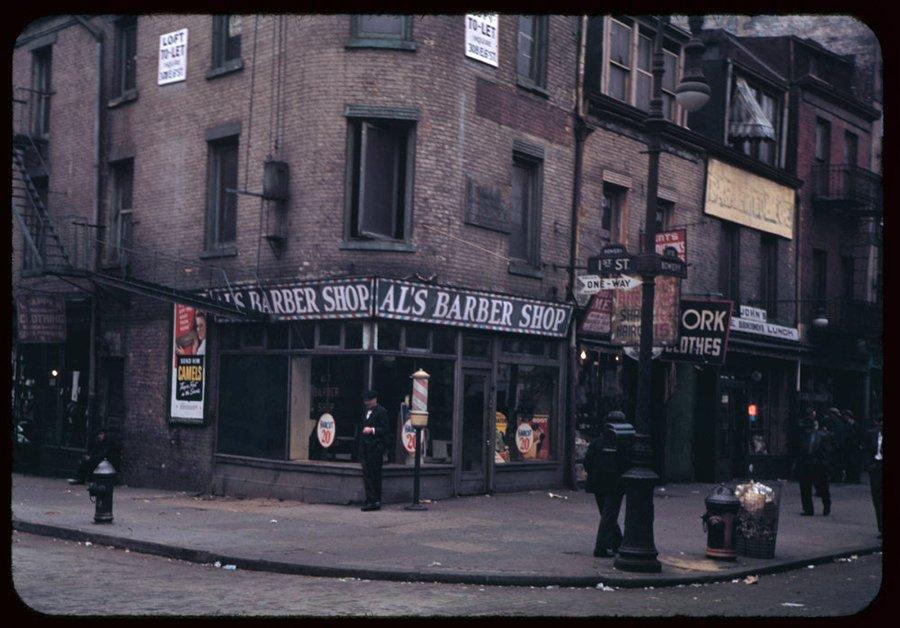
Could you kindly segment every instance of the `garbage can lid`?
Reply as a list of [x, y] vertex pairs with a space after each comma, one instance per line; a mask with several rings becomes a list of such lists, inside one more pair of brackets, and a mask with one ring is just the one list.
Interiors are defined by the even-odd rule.
[[736, 509], [740, 508], [740, 501], [726, 485], [722, 484], [718, 484], [707, 497], [705, 501], [707, 505], [716, 505], [722, 507], [728, 507]]
[[110, 462], [105, 459], [100, 462], [93, 472], [93, 475], [108, 476], [115, 475], [117, 472]]

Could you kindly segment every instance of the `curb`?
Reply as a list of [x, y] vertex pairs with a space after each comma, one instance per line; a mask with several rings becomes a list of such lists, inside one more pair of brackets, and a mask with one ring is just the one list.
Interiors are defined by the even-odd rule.
[[811, 565], [827, 563], [839, 558], [854, 555], [867, 555], [882, 551], [882, 545], [868, 545], [849, 550], [816, 555], [806, 558], [701, 575], [617, 577], [591, 576], [547, 576], [490, 572], [472, 573], [457, 571], [399, 570], [316, 565], [231, 556], [167, 544], [134, 539], [64, 527], [13, 519], [12, 529], [22, 532], [80, 542], [88, 541], [97, 544], [196, 563], [209, 564], [218, 561], [244, 570], [332, 578], [351, 577], [360, 579], [373, 580], [504, 586], [533, 586], [594, 587], [598, 584], [620, 588], [666, 587], [727, 581], [752, 575], [765, 575], [795, 570]]

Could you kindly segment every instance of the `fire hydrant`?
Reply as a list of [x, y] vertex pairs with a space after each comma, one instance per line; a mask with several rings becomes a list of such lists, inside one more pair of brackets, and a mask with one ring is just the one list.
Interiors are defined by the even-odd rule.
[[734, 560], [736, 556], [734, 548], [734, 519], [740, 508], [740, 502], [726, 485], [719, 484], [705, 500], [707, 511], [702, 516], [704, 530], [707, 534], [707, 545], [706, 556], [714, 559], [727, 560]]
[[108, 460], [103, 459], [92, 473], [90, 482], [87, 489], [96, 505], [94, 519], [94, 523], [112, 523], [112, 518], [114, 484], [118, 473]]

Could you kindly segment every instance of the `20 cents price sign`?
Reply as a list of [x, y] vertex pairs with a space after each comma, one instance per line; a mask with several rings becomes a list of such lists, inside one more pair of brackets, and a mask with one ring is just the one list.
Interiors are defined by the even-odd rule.
[[327, 448], [333, 445], [335, 434], [335, 421], [332, 415], [326, 413], [321, 416], [318, 422], [317, 433], [318, 440], [322, 447]]
[[[415, 440], [415, 429], [412, 425], [410, 420], [407, 420], [403, 425], [403, 432], [402, 439], [403, 445], [407, 452], [411, 454], [415, 453], [415, 449], [416, 445]], [[425, 430], [423, 427], [420, 439], [423, 450], [424, 452], [425, 434]]]
[[530, 424], [526, 423], [523, 423], [518, 426], [516, 433], [516, 444], [519, 451], [523, 454], [527, 453], [532, 447], [534, 436], [534, 432]]

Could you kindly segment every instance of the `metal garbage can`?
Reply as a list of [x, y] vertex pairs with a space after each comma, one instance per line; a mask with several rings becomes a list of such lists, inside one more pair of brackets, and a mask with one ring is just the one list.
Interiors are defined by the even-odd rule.
[[734, 493], [740, 502], [740, 506], [735, 523], [735, 551], [742, 556], [769, 559], [774, 557], [777, 538], [777, 531], [782, 485], [781, 481], [768, 481], [764, 483], [751, 481], [735, 485]]

